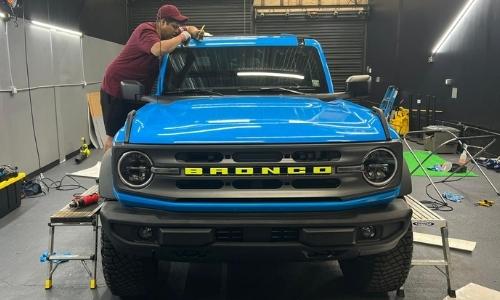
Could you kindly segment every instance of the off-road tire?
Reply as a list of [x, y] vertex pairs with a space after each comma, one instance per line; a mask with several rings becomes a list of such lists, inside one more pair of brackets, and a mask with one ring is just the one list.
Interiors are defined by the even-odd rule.
[[138, 258], [117, 252], [109, 239], [103, 231], [101, 235], [101, 246], [103, 274], [108, 287], [114, 295], [122, 297], [131, 297], [146, 296], [152, 294], [157, 277], [157, 263], [152, 259], [148, 259]]
[[395, 248], [387, 252], [375, 255], [358, 257], [354, 259], [338, 261], [344, 275], [346, 282], [358, 290], [367, 293], [381, 293], [396, 290], [403, 285], [408, 275], [410, 269], [413, 249], [413, 236], [411, 223], [407, 232], [400, 240]]

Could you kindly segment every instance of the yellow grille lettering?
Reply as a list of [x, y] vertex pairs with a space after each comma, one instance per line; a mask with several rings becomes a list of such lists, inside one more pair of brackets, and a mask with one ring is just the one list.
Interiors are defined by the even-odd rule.
[[261, 167], [257, 168], [253, 167], [234, 167], [206, 168], [198, 167], [184, 168], [184, 174], [187, 176], [197, 176], [210, 175], [212, 176], [227, 175], [231, 174], [241, 176], [264, 175], [307, 175], [305, 174], [314, 175], [326, 175], [333, 174], [334, 171], [333, 166], [319, 166], [307, 167], [303, 166], [291, 167], [281, 167], [275, 166], [273, 167]]
[[203, 169], [201, 168], [185, 168], [184, 171], [185, 175], [203, 175]]
[[253, 175], [254, 173], [254, 169], [250, 167], [247, 167], [243, 168], [235, 168], [235, 174], [238, 175]]
[[306, 167], [288, 167], [287, 172], [290, 175], [306, 174]]
[[270, 175], [268, 174], [279, 175], [280, 173], [280, 167], [262, 167], [261, 171], [262, 175]]
[[313, 174], [332, 174], [332, 167], [330, 166], [321, 166], [319, 167], [314, 167], [313, 170]]
[[210, 175], [228, 175], [228, 168], [210, 168]]

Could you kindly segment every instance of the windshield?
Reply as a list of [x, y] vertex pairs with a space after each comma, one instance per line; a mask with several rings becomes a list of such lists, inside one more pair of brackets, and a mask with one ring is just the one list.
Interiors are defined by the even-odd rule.
[[221, 94], [229, 94], [246, 92], [273, 91], [281, 93], [292, 92], [317, 93], [327, 93], [328, 89], [320, 58], [315, 48], [311, 47], [284, 47], [257, 46], [253, 47], [238, 47], [180, 48], [170, 54], [164, 89], [164, 94], [175, 92], [200, 91]]

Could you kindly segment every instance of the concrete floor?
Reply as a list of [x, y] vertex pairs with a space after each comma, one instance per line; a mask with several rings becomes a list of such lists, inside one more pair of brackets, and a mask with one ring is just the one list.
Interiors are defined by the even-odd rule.
[[[352, 292], [347, 288], [337, 262], [324, 263], [301, 263], [271, 264], [267, 263], [237, 264], [187, 264], [179, 263], [162, 265], [159, 299], [330, 299], [396, 299], [395, 294], [364, 296]], [[39, 198], [23, 199], [21, 207], [0, 220], [0, 281], [0, 299], [115, 299], [105, 285], [100, 265], [98, 275], [98, 289], [88, 290], [88, 280], [82, 267], [76, 262], [62, 264], [54, 275], [54, 288], [46, 292], [43, 287], [47, 265], [39, 262], [39, 256], [47, 250], [48, 238], [47, 223], [51, 214], [65, 205], [75, 191], [51, 191], [49, 195]], [[439, 213], [450, 221], [450, 237], [477, 241], [477, 247], [472, 254], [452, 250], [454, 283], [457, 288], [472, 282], [500, 291], [500, 241], [499, 237], [500, 221], [500, 200], [482, 177], [469, 178], [441, 187], [442, 191], [455, 191], [467, 197], [460, 203], [451, 203], [455, 211]], [[429, 267], [416, 267], [410, 273], [406, 286], [406, 299], [442, 299], [446, 296], [445, 279], [436, 269]], [[56, 233], [56, 249], [62, 252], [69, 251], [73, 253], [84, 252], [91, 249], [92, 235], [90, 228], [57, 228]], [[96, 150], [91, 158], [80, 165], [75, 165], [73, 161], [68, 161], [45, 173], [46, 178], [59, 179], [66, 173], [92, 166], [101, 154]], [[417, 245], [413, 257], [439, 257], [441, 253], [439, 248], [428, 246]], [[427, 199], [425, 192], [426, 179], [422, 177], [413, 177], [414, 195], [419, 200]], [[497, 200], [497, 205], [489, 208], [475, 206], [474, 203], [481, 199]], [[500, 186], [500, 173], [486, 171], [494, 183]], [[91, 186], [92, 180], [81, 180], [82, 185]]]

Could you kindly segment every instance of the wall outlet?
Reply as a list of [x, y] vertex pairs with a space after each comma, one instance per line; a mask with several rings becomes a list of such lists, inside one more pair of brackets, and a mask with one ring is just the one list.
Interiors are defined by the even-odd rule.
[[11, 94], [13, 95], [18, 93], [18, 91], [16, 87], [15, 86], [11, 86]]

